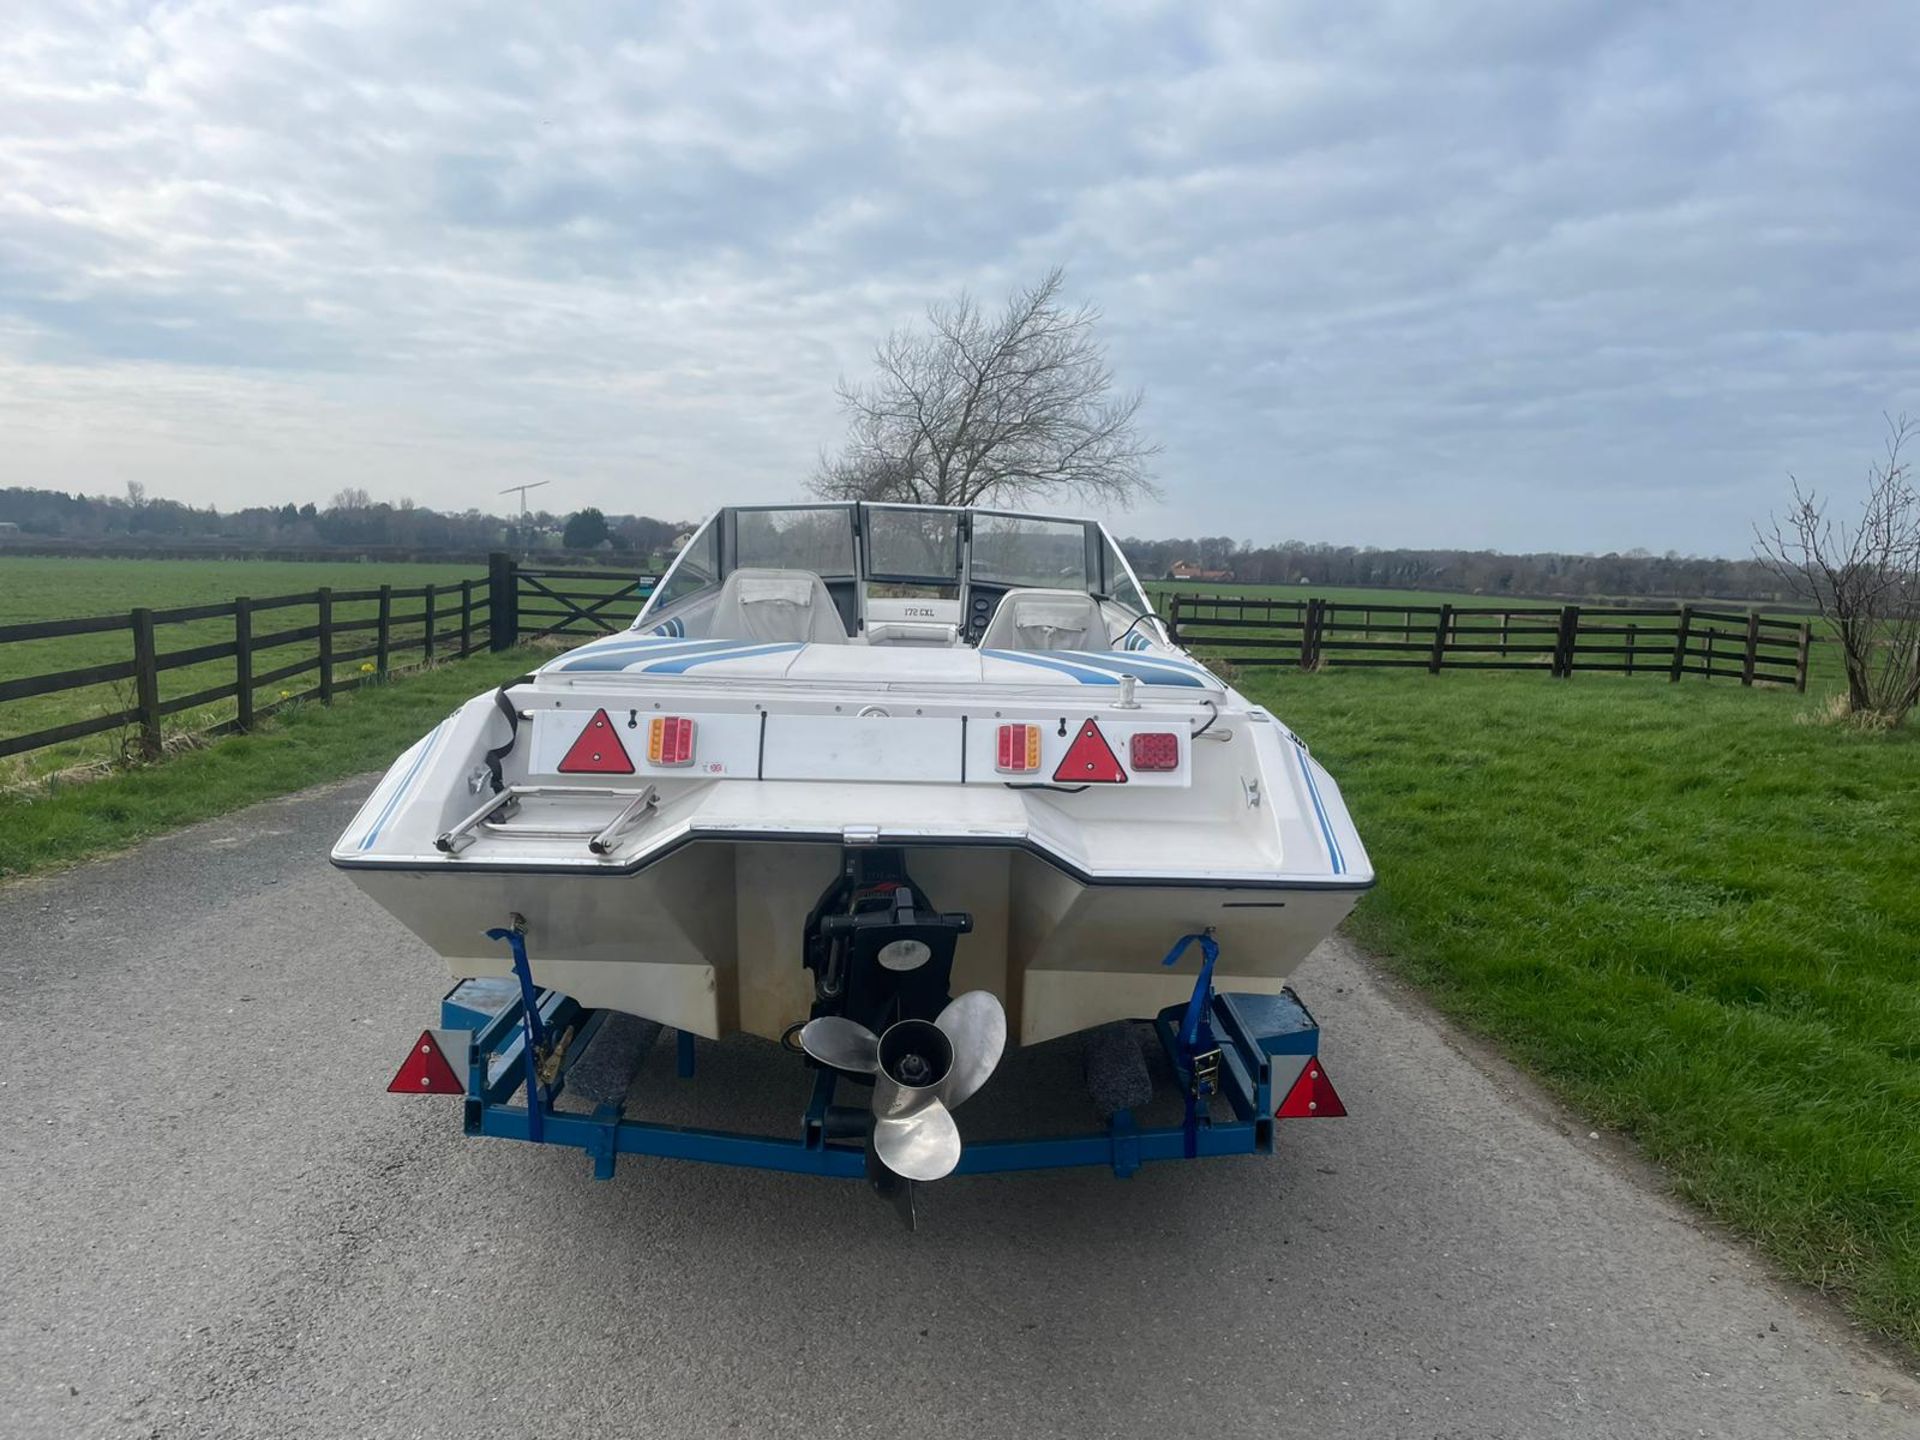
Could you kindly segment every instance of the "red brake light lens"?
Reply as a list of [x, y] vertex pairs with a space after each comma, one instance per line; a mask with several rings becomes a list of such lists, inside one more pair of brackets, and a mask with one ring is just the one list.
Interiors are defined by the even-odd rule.
[[663, 716], [651, 718], [649, 731], [648, 758], [651, 764], [664, 767], [686, 766], [692, 763], [694, 756], [695, 721], [691, 718]]
[[1170, 772], [1178, 769], [1180, 754], [1177, 734], [1166, 732], [1134, 733], [1130, 740], [1130, 768], [1137, 772]]

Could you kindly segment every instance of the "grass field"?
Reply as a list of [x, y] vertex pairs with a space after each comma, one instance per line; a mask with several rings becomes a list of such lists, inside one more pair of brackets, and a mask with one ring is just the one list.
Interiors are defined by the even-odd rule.
[[1588, 676], [1558, 683], [1529, 676], [1265, 672], [1245, 684], [1304, 737], [1341, 782], [1381, 878], [1349, 923], [1354, 934], [1591, 1115], [1632, 1135], [1694, 1202], [1760, 1244], [1795, 1276], [1841, 1294], [1864, 1321], [1920, 1346], [1920, 886], [1920, 737], [1804, 723], [1816, 701], [1790, 692]]

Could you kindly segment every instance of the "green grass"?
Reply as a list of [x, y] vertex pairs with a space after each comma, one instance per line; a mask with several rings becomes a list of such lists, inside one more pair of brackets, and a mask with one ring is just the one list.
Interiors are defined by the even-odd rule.
[[0, 877], [44, 870], [119, 849], [144, 838], [306, 787], [382, 767], [463, 700], [551, 658], [551, 652], [520, 649], [446, 664], [337, 698], [333, 705], [299, 704], [268, 720], [252, 734], [229, 737], [150, 766], [141, 766], [94, 781], [0, 794]]
[[1758, 1243], [1796, 1277], [1839, 1294], [1863, 1321], [1920, 1346], [1920, 737], [1804, 723], [1816, 700], [1786, 692], [1594, 677], [1267, 672], [1244, 683], [1301, 733], [1340, 781], [1381, 877], [1350, 923], [1353, 935], [1432, 993], [1447, 1012], [1497, 1041], [1583, 1111], [1633, 1136], [1690, 1200]]
[[[0, 558], [0, 623], [124, 614], [137, 606], [156, 609], [309, 592], [323, 586], [340, 590], [454, 584], [484, 576], [473, 565], [14, 557]], [[124, 631], [0, 644], [0, 680], [51, 673], [132, 658], [132, 634]], [[131, 681], [85, 687], [0, 704], [0, 735], [17, 735], [132, 706]], [[0, 762], [0, 780], [17, 780], [119, 755], [121, 736], [109, 732]], [[162, 701], [215, 687], [233, 678], [233, 660], [226, 659], [164, 671], [159, 678]], [[233, 639], [232, 619], [214, 619], [161, 626], [155, 644], [162, 654]], [[228, 700], [180, 712], [165, 720], [169, 733], [195, 733], [234, 715], [234, 703]], [[311, 606], [259, 612], [253, 620], [256, 639], [315, 623]], [[313, 641], [262, 651], [255, 668], [264, 671], [317, 654]], [[305, 690], [316, 682], [312, 673], [258, 691], [257, 704], [274, 702], [280, 689]], [[376, 615], [376, 601], [335, 605], [337, 622]], [[441, 635], [458, 624], [456, 595], [438, 607]], [[341, 635], [336, 648], [343, 651], [372, 643], [368, 632]], [[394, 614], [418, 614], [423, 601], [394, 602]], [[423, 626], [395, 626], [395, 640], [417, 638]], [[400, 652], [396, 664], [418, 659], [418, 652]], [[342, 675], [354, 674], [358, 664], [339, 667]]]

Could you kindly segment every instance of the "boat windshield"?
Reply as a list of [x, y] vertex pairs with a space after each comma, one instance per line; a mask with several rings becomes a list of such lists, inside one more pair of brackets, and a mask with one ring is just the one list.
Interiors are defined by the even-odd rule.
[[971, 558], [972, 577], [999, 585], [1070, 589], [1090, 592], [1099, 589], [1088, 569], [1088, 523], [1002, 514], [981, 514], [975, 519]]
[[702, 591], [718, 588], [732, 572], [749, 569], [811, 572], [823, 579], [848, 617], [861, 612], [851, 598], [857, 590], [871, 596], [933, 595], [952, 600], [970, 585], [990, 593], [1015, 588], [1064, 589], [1112, 599], [1136, 613], [1152, 609], [1116, 544], [1096, 521], [1005, 512], [911, 505], [842, 503], [813, 505], [732, 507], [715, 512], [687, 541], [637, 623]]
[[855, 575], [853, 512], [851, 506], [740, 508], [734, 512], [734, 558], [730, 569], [753, 568], [808, 570], [825, 578], [849, 578]]
[[963, 564], [959, 511], [875, 505], [866, 507], [866, 578], [953, 586], [959, 581]]

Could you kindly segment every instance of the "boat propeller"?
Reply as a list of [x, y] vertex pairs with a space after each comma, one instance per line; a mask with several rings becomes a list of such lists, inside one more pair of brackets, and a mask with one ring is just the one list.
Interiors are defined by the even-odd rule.
[[828, 1068], [873, 1076], [871, 1155], [892, 1174], [908, 1181], [929, 1181], [945, 1177], [957, 1167], [963, 1146], [951, 1111], [976, 1092], [996, 1068], [1006, 1044], [1006, 1016], [1000, 1001], [988, 991], [971, 991], [951, 1001], [932, 1022], [912, 1018], [896, 1022], [879, 1035], [845, 1016], [821, 1016], [810, 1021], [800, 1030], [799, 1043], [807, 1055]]

